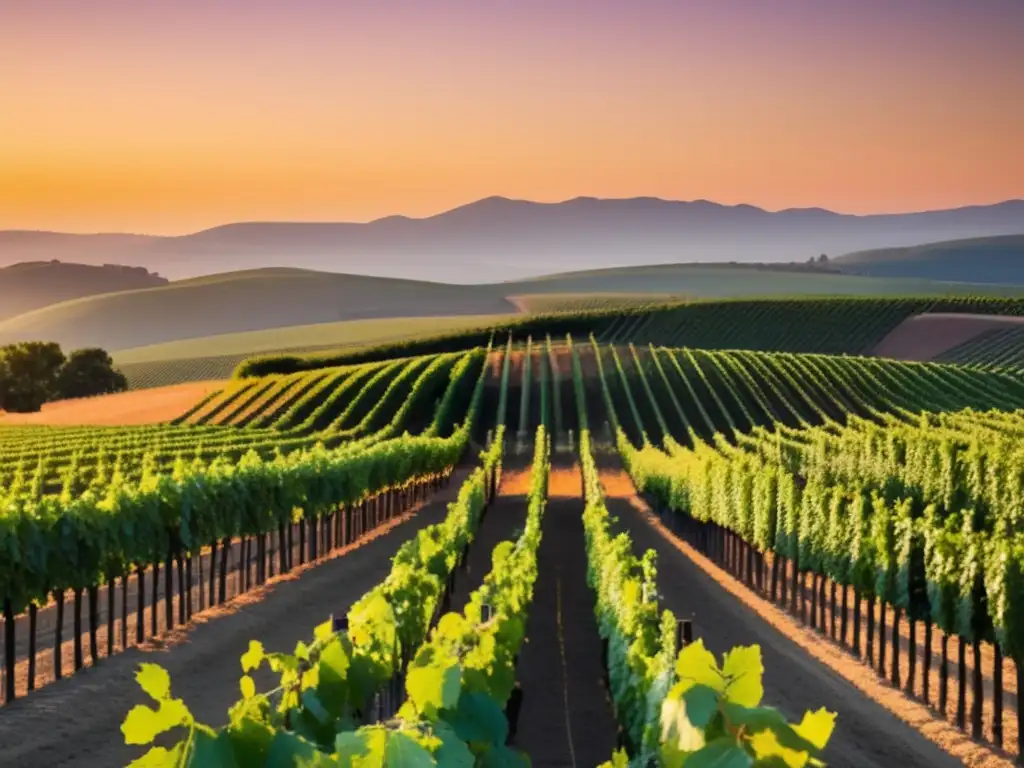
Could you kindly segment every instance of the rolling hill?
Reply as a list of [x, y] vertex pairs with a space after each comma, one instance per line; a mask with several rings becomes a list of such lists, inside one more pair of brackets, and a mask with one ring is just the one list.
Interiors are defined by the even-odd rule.
[[470, 291], [460, 286], [289, 269], [270, 269], [239, 272], [175, 282], [163, 287], [102, 295], [56, 304], [0, 322], [0, 344], [37, 338], [56, 341], [66, 348], [97, 346], [112, 350], [215, 335], [356, 319], [469, 314], [490, 314], [515, 311], [507, 301], [490, 293]]
[[685, 202], [646, 197], [614, 200], [582, 197], [558, 203], [542, 203], [492, 196], [437, 215], [418, 219], [394, 215], [366, 223], [301, 223], [267, 222], [235, 223], [183, 236], [83, 235], [43, 232], [0, 232], [0, 264], [52, 258], [89, 263], [135, 263], [175, 279], [245, 269], [280, 266], [460, 283], [520, 279], [550, 272], [555, 265], [566, 270], [673, 262], [800, 262], [819, 255], [958, 238], [1024, 233], [1024, 200], [921, 213], [856, 216], [816, 208], [792, 209], [772, 212], [750, 205], [724, 205], [704, 200]]
[[[300, 348], [307, 349], [339, 343], [337, 336], [352, 336], [350, 330], [330, 331], [326, 326], [350, 321], [510, 314], [517, 311], [524, 297], [543, 295], [576, 295], [566, 308], [575, 307], [581, 295], [628, 295], [647, 294], [685, 298], [707, 298], [784, 295], [935, 295], [977, 293], [1000, 295], [1024, 293], [1024, 288], [963, 286], [918, 280], [879, 279], [818, 271], [732, 265], [697, 265], [679, 264], [565, 273], [535, 279], [470, 286], [318, 272], [284, 268], [244, 271], [174, 282], [161, 287], [94, 296], [56, 304], [0, 322], [0, 344], [39, 339], [56, 341], [66, 348], [100, 346], [113, 351], [198, 339], [190, 347], [203, 350], [201, 356], [232, 355]], [[545, 311], [559, 308], [557, 302], [545, 301]], [[286, 344], [276, 337], [283, 332]]]
[[804, 266], [757, 264], [660, 264], [633, 267], [601, 269], [553, 274], [538, 278], [476, 287], [502, 290], [505, 295], [604, 293], [628, 294], [657, 293], [687, 298], [715, 298], [784, 295], [921, 295], [977, 293], [991, 295], [1016, 295], [1024, 292], [1024, 287], [950, 284], [920, 278], [890, 279], [845, 274], [836, 270], [811, 268]]
[[107, 264], [100, 266], [46, 261], [48, 262], [23, 262], [0, 269], [0, 321], [53, 304], [82, 297], [128, 290], [156, 287], [167, 285], [167, 280], [142, 268]]
[[132, 389], [155, 387], [186, 382], [229, 378], [236, 367], [245, 359], [257, 354], [287, 352], [304, 353], [374, 345], [432, 336], [490, 325], [512, 315], [489, 314], [485, 315], [466, 315], [364, 319], [277, 328], [260, 331], [234, 333], [163, 343], [123, 350], [113, 354], [115, 364], [126, 376]]
[[846, 273], [873, 277], [918, 278], [963, 282], [1024, 285], [1024, 235], [1009, 235], [929, 243], [911, 247], [878, 249], [851, 253], [833, 260], [832, 264]]

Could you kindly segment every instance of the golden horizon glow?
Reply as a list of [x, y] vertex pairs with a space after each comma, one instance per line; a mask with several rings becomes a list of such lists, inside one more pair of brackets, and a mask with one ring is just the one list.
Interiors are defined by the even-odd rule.
[[878, 0], [827, 8], [801, 0], [781, 0], [770, 8], [747, 2], [570, 2], [557, 8], [529, 0], [484, 7], [447, 0], [424, 6], [393, 0], [355, 9], [315, 3], [225, 2], [213, 10], [194, 0], [160, 8], [110, 0], [83, 6], [57, 0], [0, 11], [0, 50], [10, 62], [0, 73], [7, 114], [0, 122], [0, 228], [182, 234], [240, 220], [366, 221], [390, 215], [428, 216], [492, 195], [551, 203], [575, 197], [697, 199], [767, 208], [818, 207], [858, 214], [948, 208], [1024, 197], [1024, 57], [1017, 45], [1024, 30], [1024, 3], [990, 0], [967, 9], [955, 3], [909, 0], [895, 8]]

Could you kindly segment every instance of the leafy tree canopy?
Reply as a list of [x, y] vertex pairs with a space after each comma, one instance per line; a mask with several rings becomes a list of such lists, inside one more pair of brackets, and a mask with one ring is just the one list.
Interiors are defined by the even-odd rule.
[[108, 353], [96, 348], [77, 350], [67, 358], [58, 344], [51, 342], [24, 342], [0, 347], [0, 409], [13, 412], [37, 412], [45, 402], [59, 399], [88, 396], [123, 391], [128, 387], [125, 377], [113, 367], [113, 362]]
[[124, 375], [114, 368], [112, 357], [104, 350], [99, 348], [87, 348], [74, 351], [69, 356], [58, 374], [56, 385], [59, 398], [77, 398], [122, 391], [127, 388], [127, 381]]

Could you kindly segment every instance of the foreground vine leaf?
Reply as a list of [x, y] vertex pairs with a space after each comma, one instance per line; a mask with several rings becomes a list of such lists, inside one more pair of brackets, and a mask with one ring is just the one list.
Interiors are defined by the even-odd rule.
[[126, 744], [141, 745], [152, 743], [155, 737], [176, 727], [189, 725], [192, 721], [190, 713], [181, 700], [163, 699], [156, 710], [144, 705], [137, 705], [130, 710], [121, 728]]
[[169, 697], [171, 681], [168, 672], [158, 665], [150, 663], [142, 663], [136, 674], [136, 680], [144, 692], [156, 701], [160, 701]]
[[163, 747], [153, 747], [142, 756], [129, 764], [126, 768], [176, 768], [181, 765], [185, 750], [185, 742], [180, 742], [169, 750]]
[[754, 765], [754, 760], [744, 749], [729, 738], [724, 738], [707, 743], [705, 747], [688, 758], [685, 762], [686, 768], [748, 768]]
[[764, 671], [760, 648], [756, 646], [736, 647], [725, 654], [721, 675], [727, 680], [726, 695], [729, 701], [748, 707], [755, 707], [760, 703], [764, 693], [762, 680]]
[[440, 710], [452, 708], [458, 703], [461, 685], [461, 669], [457, 664], [443, 667], [433, 664], [413, 667], [408, 673], [406, 687], [410, 697], [419, 711], [432, 720]]

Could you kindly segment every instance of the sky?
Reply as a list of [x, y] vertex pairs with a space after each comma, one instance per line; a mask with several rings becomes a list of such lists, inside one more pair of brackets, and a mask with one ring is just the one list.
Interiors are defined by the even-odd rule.
[[930, 209], [1024, 198], [1024, 0], [280, 0], [0, 0], [0, 228], [181, 234], [237, 220], [365, 221], [392, 214], [429, 216], [490, 194], [549, 202], [580, 196], [704, 199], [769, 208], [819, 206], [856, 214]]

